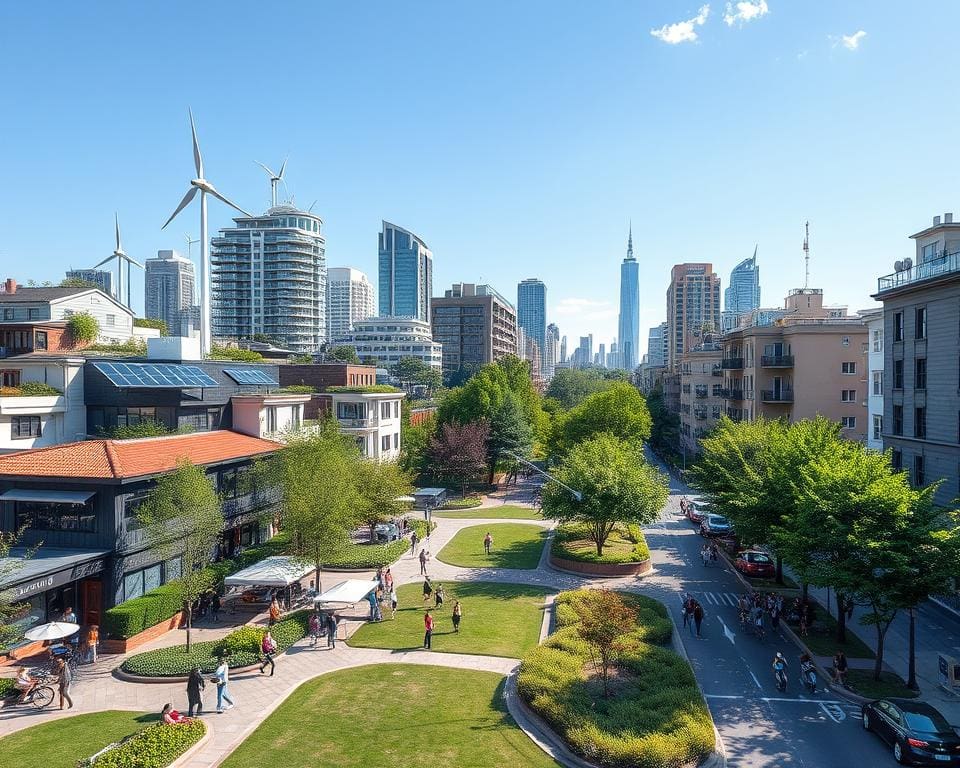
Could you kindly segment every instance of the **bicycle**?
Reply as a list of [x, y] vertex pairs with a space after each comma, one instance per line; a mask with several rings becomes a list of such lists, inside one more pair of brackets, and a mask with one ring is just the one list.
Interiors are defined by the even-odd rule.
[[23, 702], [19, 701], [22, 692], [17, 689], [12, 689], [3, 697], [7, 706], [22, 704], [30, 704], [39, 709], [43, 709], [53, 703], [55, 696], [54, 689], [46, 683], [50, 677], [45, 670], [33, 669], [30, 676], [36, 679], [34, 687], [27, 695]]

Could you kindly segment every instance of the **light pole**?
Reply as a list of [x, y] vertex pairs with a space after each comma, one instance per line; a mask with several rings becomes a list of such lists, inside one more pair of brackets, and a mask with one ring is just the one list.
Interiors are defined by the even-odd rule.
[[582, 493], [568, 486], [534, 464], [516, 454], [507, 452], [511, 457], [553, 482], [570, 492], [574, 499], [578, 502], [582, 502]]

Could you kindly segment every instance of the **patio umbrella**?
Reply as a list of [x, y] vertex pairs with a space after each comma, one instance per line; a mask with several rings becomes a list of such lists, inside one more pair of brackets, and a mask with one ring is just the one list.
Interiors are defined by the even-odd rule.
[[70, 636], [79, 631], [79, 625], [67, 622], [51, 622], [33, 628], [24, 633], [25, 638], [32, 641], [45, 641], [62, 639]]
[[415, 503], [416, 499], [411, 496], [401, 496], [394, 499], [395, 502], [402, 503]]

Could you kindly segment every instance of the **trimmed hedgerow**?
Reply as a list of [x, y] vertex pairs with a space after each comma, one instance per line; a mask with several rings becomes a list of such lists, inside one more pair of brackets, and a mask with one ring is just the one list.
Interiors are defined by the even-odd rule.
[[187, 723], [171, 725], [172, 724], [159, 723], [146, 727], [124, 741], [120, 745], [97, 758], [95, 763], [91, 763], [90, 758], [77, 762], [77, 768], [89, 768], [92, 764], [99, 768], [166, 768], [202, 738], [207, 730], [205, 724], [199, 719]]
[[0, 697], [6, 696], [8, 694], [15, 688], [14, 679], [10, 678], [0, 678]]
[[551, 546], [552, 555], [572, 561], [605, 564], [622, 564], [642, 562], [650, 558], [649, 550], [639, 526], [617, 526], [605, 542], [603, 555], [597, 556], [595, 545], [589, 537], [589, 529], [582, 525], [558, 525]]
[[476, 508], [482, 505], [482, 498], [477, 496], [471, 496], [466, 498], [450, 500], [442, 505], [441, 510], [459, 510]]
[[334, 569], [340, 568], [349, 569], [369, 569], [387, 566], [393, 563], [410, 549], [409, 540], [402, 538], [398, 540], [383, 544], [347, 544], [338, 551], [331, 554], [323, 566]]
[[591, 649], [578, 633], [580, 606], [596, 595], [589, 590], [561, 593], [557, 598], [557, 631], [523, 659], [517, 680], [518, 690], [524, 701], [559, 733], [576, 753], [595, 763], [616, 768], [674, 768], [699, 762], [714, 749], [713, 724], [688, 662], [660, 645], [669, 641], [673, 628], [663, 605], [648, 597], [621, 593], [624, 602], [636, 612], [637, 624], [635, 631], [620, 637], [621, 646], [610, 698], [603, 698], [602, 685], [592, 673]]

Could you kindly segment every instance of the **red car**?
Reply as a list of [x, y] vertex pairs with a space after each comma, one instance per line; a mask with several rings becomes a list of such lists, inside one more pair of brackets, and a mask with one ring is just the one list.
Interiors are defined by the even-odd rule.
[[770, 555], [762, 551], [750, 550], [739, 552], [734, 562], [735, 567], [739, 572], [745, 576], [752, 578], [773, 578], [775, 575], [775, 567], [774, 562]]
[[693, 502], [689, 502], [686, 509], [686, 515], [689, 520], [696, 523], [702, 523], [705, 518], [705, 513], [702, 509], [698, 509], [697, 505]]

